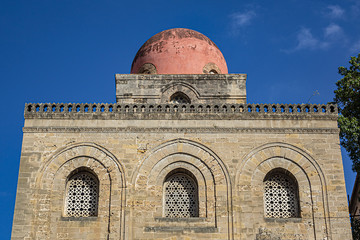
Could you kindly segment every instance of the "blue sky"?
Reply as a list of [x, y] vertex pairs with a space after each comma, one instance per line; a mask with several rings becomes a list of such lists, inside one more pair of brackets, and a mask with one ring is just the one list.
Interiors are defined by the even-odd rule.
[[[1, 118], [0, 159], [3, 169], [1, 176], [0, 205], [2, 215], [0, 227], [0, 235], [5, 239], [10, 237], [21, 147], [24, 103], [29, 102], [115, 102], [114, 73], [129, 73], [133, 58], [142, 44], [153, 35], [163, 30], [176, 27], [190, 28], [206, 35], [218, 45], [227, 62], [230, 73], [248, 73], [247, 87], [248, 103], [306, 103], [316, 90], [321, 94], [311, 97], [311, 103], [326, 103], [332, 100], [336, 82], [340, 77], [336, 70], [340, 66], [348, 66], [349, 58], [360, 53], [360, 1], [354, 0], [333, 1], [287, 0], [263, 1], [176, 1], [54, 0], [0, 0], [0, 66], [1, 80], [0, 97], [2, 103]], [[343, 151], [348, 194], [351, 194], [354, 175], [351, 170], [351, 163]]]

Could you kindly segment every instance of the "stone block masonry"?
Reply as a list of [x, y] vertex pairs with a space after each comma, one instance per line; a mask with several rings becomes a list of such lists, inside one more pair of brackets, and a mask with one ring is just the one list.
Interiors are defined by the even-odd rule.
[[210, 39], [198, 32], [187, 29], [169, 29], [153, 36], [140, 49], [134, 59], [131, 72], [137, 74], [115, 74], [116, 103], [30, 103], [25, 105], [22, 149], [12, 235], [12, 240], [35, 239], [100, 240], [127, 239], [146, 240], [150, 239], [187, 240], [229, 239], [280, 240], [340, 240], [351, 239], [350, 225], [339, 141], [338, 116], [337, 106], [330, 104], [251, 104], [246, 101], [246, 74], [228, 74], [226, 62], [217, 46]]
[[[276, 104], [126, 104], [119, 103], [103, 104], [66, 104], [26, 104], [23, 144], [12, 239], [351, 239], [338, 134], [336, 105]], [[298, 187], [299, 214], [294, 218], [265, 218], [264, 182], [273, 170], [292, 177]], [[169, 218], [164, 215], [164, 184], [171, 174], [184, 174], [194, 179], [197, 188], [198, 216], [187, 218]], [[67, 182], [74, 174], [85, 170], [97, 177], [99, 185], [97, 216], [83, 217], [67, 217], [65, 209]]]

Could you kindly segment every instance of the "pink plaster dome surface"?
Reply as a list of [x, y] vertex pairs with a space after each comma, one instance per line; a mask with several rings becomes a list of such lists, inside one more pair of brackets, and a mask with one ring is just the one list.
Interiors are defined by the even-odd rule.
[[182, 28], [175, 28], [160, 32], [146, 41], [138, 51], [133, 61], [131, 69], [131, 73], [166, 74], [193, 74], [212, 73], [227, 74], [228, 72], [226, 62], [221, 52], [214, 42], [204, 35], [196, 31]]

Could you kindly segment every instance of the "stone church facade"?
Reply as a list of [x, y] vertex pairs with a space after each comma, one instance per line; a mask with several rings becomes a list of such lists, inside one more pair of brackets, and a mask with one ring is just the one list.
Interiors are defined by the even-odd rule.
[[253, 239], [351, 239], [351, 234], [337, 124], [337, 105], [283, 104], [250, 104], [246, 102], [246, 74], [228, 74], [225, 60], [215, 44], [202, 34], [188, 29], [170, 29], [153, 36], [140, 49], [133, 62], [131, 74], [116, 74], [116, 103], [100, 104], [74, 103], [30, 103], [25, 106], [22, 150], [12, 235], [12, 239]]

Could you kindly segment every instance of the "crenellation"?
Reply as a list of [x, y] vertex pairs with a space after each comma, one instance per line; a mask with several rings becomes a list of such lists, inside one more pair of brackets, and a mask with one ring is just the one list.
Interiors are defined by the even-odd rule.
[[[222, 105], [216, 104], [146, 104], [141, 104], [95, 103], [90, 104], [84, 103], [26, 103], [24, 113], [25, 119], [75, 119], [120, 119], [124, 118], [143, 119], [201, 119], [205, 118], [218, 119], [230, 118], [231, 119], [239, 117], [244, 118], [263, 118], [267, 119], [272, 118], [276, 119], [283, 118], [290, 118], [297, 119], [301, 118], [328, 119], [333, 119], [337, 118], [337, 106], [334, 104], [258, 104], [226, 104]], [[272, 106], [270, 110], [269, 106]]]

